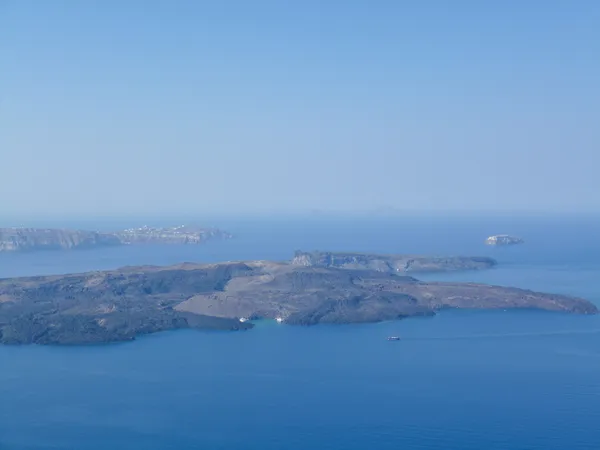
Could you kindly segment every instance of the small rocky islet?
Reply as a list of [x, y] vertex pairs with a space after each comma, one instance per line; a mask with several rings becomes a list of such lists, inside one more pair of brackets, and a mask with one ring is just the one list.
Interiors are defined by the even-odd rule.
[[523, 244], [525, 240], [517, 236], [513, 236], [506, 234], [501, 234], [499, 235], [493, 235], [488, 237], [485, 241], [485, 245], [496, 246], [509, 246]]
[[76, 274], [0, 279], [0, 344], [90, 344], [132, 340], [139, 335], [181, 328], [232, 330], [250, 329], [254, 325], [248, 319], [277, 319], [291, 325], [312, 325], [322, 323], [361, 323], [431, 315], [444, 308], [493, 309], [526, 308], [581, 314], [597, 314], [596, 306], [585, 300], [568, 296], [535, 292], [528, 290], [471, 283], [423, 282], [412, 276], [425, 272], [489, 269], [497, 265], [494, 259], [482, 257], [434, 257], [403, 255], [376, 255], [352, 253], [298, 251], [290, 261], [249, 261], [208, 264], [187, 263], [166, 267], [144, 266]]

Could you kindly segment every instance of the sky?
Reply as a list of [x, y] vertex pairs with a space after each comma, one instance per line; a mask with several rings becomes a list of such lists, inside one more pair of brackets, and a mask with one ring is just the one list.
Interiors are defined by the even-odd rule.
[[362, 212], [401, 211], [600, 212], [600, 2], [593, 0], [422, 1], [348, 0], [254, 0], [186, 1], [96, 0], [0, 0], [0, 214], [17, 217], [191, 214], [223, 213], [234, 214], [328, 211]]

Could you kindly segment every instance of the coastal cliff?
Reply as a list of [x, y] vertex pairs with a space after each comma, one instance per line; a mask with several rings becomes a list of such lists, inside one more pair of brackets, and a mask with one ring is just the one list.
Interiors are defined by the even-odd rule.
[[8, 279], [0, 280], [0, 344], [86, 344], [130, 340], [142, 334], [181, 328], [240, 330], [252, 328], [252, 324], [239, 319], [276, 318], [289, 324], [310, 325], [321, 323], [347, 323], [374, 322], [423, 315], [431, 315], [443, 308], [474, 308], [489, 309], [530, 308], [582, 314], [598, 313], [596, 306], [586, 300], [560, 295], [539, 293], [521, 289], [466, 283], [440, 283], [422, 282], [413, 277], [383, 271], [299, 265], [295, 263], [260, 261], [249, 261], [205, 265], [188, 263], [169, 267], [129, 267], [118, 270], [65, 275]]
[[203, 243], [209, 240], [220, 239], [231, 239], [232, 235], [222, 230], [214, 228], [204, 228], [186, 225], [164, 228], [157, 228], [146, 226], [127, 229], [113, 234], [124, 244], [149, 244], [153, 243], [160, 244], [177, 244], [194, 245]]
[[0, 252], [67, 249], [86, 248], [120, 245], [120, 241], [116, 236], [92, 231], [88, 231], [57, 229], [23, 228], [0, 228]]
[[158, 228], [145, 226], [138, 228], [133, 228], [115, 232], [101, 232], [80, 230], [33, 228], [0, 228], [0, 252], [30, 251], [43, 250], [64, 250], [138, 244], [167, 244], [198, 245], [210, 240], [221, 239], [228, 239], [232, 237], [228, 232], [214, 228], [204, 228], [192, 226], [165, 227]]

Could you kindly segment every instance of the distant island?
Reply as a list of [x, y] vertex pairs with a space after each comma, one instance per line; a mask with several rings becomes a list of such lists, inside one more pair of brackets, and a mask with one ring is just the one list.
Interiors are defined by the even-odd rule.
[[433, 272], [487, 269], [493, 267], [498, 263], [493, 259], [488, 257], [436, 257], [408, 255], [377, 255], [357, 253], [331, 252], [322, 252], [318, 251], [310, 252], [297, 251], [292, 261], [293, 264], [305, 266], [333, 268], [373, 270], [392, 273], [403, 272]]
[[524, 243], [524, 240], [521, 238], [504, 234], [500, 235], [494, 235], [487, 238], [485, 242], [487, 245], [500, 246], [515, 245]]
[[251, 320], [264, 318], [295, 325], [312, 325], [322, 323], [361, 323], [430, 315], [444, 308], [494, 309], [529, 308], [583, 314], [597, 314], [598, 308], [588, 301], [568, 296], [533, 292], [527, 290], [470, 283], [422, 282], [411, 276], [401, 274], [406, 266], [396, 262], [419, 260], [408, 267], [442, 270], [458, 270], [469, 266], [494, 265], [481, 258], [436, 258], [320, 252], [298, 252], [290, 262], [255, 261], [206, 264], [185, 263], [167, 267], [144, 266], [75, 274], [7, 279], [0, 280], [0, 344], [89, 344], [132, 340], [139, 335], [181, 328], [240, 330], [252, 328]]
[[181, 225], [182, 226], [157, 228], [146, 226], [114, 232], [103, 232], [79, 230], [44, 228], [0, 228], [0, 252], [30, 251], [43, 250], [67, 250], [137, 244], [200, 244], [212, 239], [228, 239], [232, 237], [228, 232], [214, 228], [209, 228]]

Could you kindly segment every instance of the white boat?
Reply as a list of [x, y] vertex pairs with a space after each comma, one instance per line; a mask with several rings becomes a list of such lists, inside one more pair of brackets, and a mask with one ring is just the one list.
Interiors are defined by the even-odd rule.
[[283, 322], [283, 318], [281, 317], [277, 317], [275, 320], [279, 323], [282, 323]]

